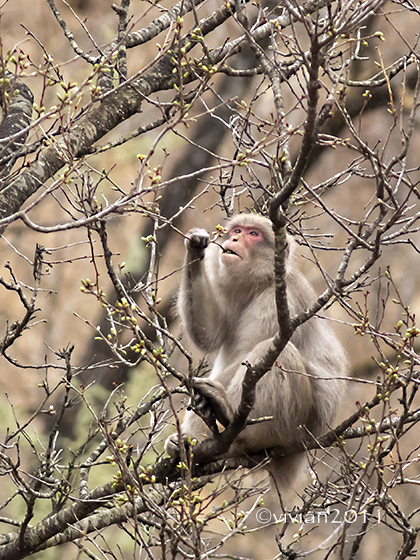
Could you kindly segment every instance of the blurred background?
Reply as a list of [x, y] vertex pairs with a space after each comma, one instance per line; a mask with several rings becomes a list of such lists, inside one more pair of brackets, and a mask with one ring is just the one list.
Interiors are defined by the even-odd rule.
[[[54, 418], [55, 395], [41, 411], [45, 379], [54, 388], [63, 376], [62, 370], [25, 367], [31, 364], [60, 363], [56, 353], [70, 344], [74, 345], [72, 364], [81, 368], [79, 379], [81, 387], [95, 382], [89, 390], [89, 401], [99, 417], [110, 392], [123, 383], [123, 392], [134, 405], [158, 382], [152, 367], [145, 363], [130, 369], [116, 362], [104, 341], [95, 340], [95, 329], [99, 324], [105, 333], [110, 323], [97, 299], [80, 292], [81, 279], [97, 280], [111, 298], [112, 287], [102, 261], [100, 243], [91, 243], [85, 228], [47, 233], [34, 232], [17, 220], [6, 229], [0, 245], [1, 276], [9, 280], [9, 267], [22, 285], [33, 286], [33, 261], [36, 244], [44, 245], [46, 267], [37, 301], [36, 319], [9, 351], [10, 361], [1, 356], [0, 395], [0, 423], [5, 431], [14, 429], [36, 415], [27, 430], [42, 442]], [[227, 218], [221, 200], [222, 171], [211, 167], [235, 155], [236, 148], [232, 138], [232, 121], [241, 102], [263, 121], [272, 122], [275, 109], [271, 92], [259, 75], [234, 79], [222, 74], [213, 76], [212, 86], [191, 109], [189, 127], [168, 129], [162, 139], [157, 128], [111, 149], [85, 157], [83, 172], [95, 183], [106, 177], [96, 190], [99, 199], [112, 201], [119, 187], [127, 193], [141, 175], [142, 155], [150, 153], [150, 169], [157, 171], [164, 180], [181, 177], [160, 193], [151, 193], [151, 204], [160, 196], [160, 214], [169, 219], [196, 196], [193, 204], [173, 221], [174, 227], [160, 230], [158, 235], [155, 300], [161, 299], [156, 307], [176, 336], [182, 336], [173, 307], [183, 259], [183, 234], [196, 225], [212, 231]], [[0, 25], [2, 58], [11, 50], [26, 52], [31, 63], [25, 82], [32, 90], [36, 104], [48, 107], [56, 103], [54, 87], [45, 89], [41, 71], [47, 53], [52, 55], [65, 81], [81, 83], [86, 77], [86, 63], [76, 56], [45, 1], [10, 0], [2, 4]], [[344, 144], [316, 149], [304, 179], [312, 188], [337, 175], [341, 179], [323, 194], [322, 201], [351, 227], [364, 216], [376, 189], [363, 161], [358, 167], [354, 150], [348, 149], [349, 132], [337, 110], [322, 131], [341, 138]], [[402, 300], [415, 316], [420, 304], [419, 236], [414, 230], [408, 243], [384, 246], [381, 258], [358, 291], [352, 295], [351, 308], [364, 311], [385, 332], [391, 332], [401, 317], [401, 306], [391, 303], [396, 294], [382, 275], [388, 267]], [[400, 152], [404, 136], [399, 127], [411, 110], [417, 76], [414, 64], [382, 86], [372, 90], [368, 102], [363, 85], [349, 89], [345, 105], [366, 144], [372, 148], [381, 145], [380, 154], [384, 159]], [[419, 20], [417, 12], [389, 3], [383, 13], [372, 19], [364, 34], [382, 32], [385, 42], [378, 36], [369, 40], [361, 56], [352, 66], [352, 79], [361, 82], [414, 49], [418, 40]], [[304, 204], [302, 200], [289, 212], [293, 222], [315, 239], [318, 234], [325, 248], [315, 252], [320, 265], [314, 264], [314, 255], [299, 244], [295, 256], [319, 295], [326, 287], [325, 276], [335, 276], [343, 252], [332, 250], [344, 246], [348, 235], [314, 200]], [[109, 245], [113, 253], [113, 262], [130, 285], [146, 281], [151, 249], [146, 238], [153, 233], [153, 222], [137, 212], [113, 216], [108, 222]], [[87, 52], [116, 38], [118, 19], [109, 0], [57, 0], [57, 6], [78, 44]], [[379, 357], [370, 337], [357, 335], [349, 312], [336, 302], [326, 311], [348, 353], [351, 365], [351, 376], [373, 382], [380, 373]], [[230, 210], [237, 211], [252, 207], [261, 195], [260, 185], [270, 185], [269, 168], [260, 166], [256, 177], [246, 169], [233, 171], [231, 184], [237, 191]], [[111, 143], [160, 117], [162, 103], [171, 103], [172, 92], [161, 92], [137, 114], [108, 134], [101, 144]], [[237, 556], [253, 554], [255, 558], [271, 558], [278, 552], [271, 527], [259, 533], [248, 535], [226, 549]], [[31, 210], [31, 220], [45, 226], [67, 222], [70, 217], [69, 204], [62, 192], [46, 198]], [[400, 544], [391, 531], [384, 536], [382, 529], [373, 531], [357, 558], [394, 557]], [[89, 429], [93, 417], [76, 404], [63, 421], [61, 435], [72, 448]], [[157, 55], [162, 36], [128, 52], [129, 76], [139, 72]], [[0, 321], [1, 331], [22, 317], [23, 310], [17, 294], [1, 290]], [[351, 383], [338, 422], [354, 412], [356, 402], [364, 403], [374, 395], [372, 384]], [[417, 115], [410, 149], [403, 163], [413, 185], [419, 184], [420, 127]], [[156, 17], [157, 9], [151, 2], [131, 1], [129, 25], [137, 31]], [[295, 79], [283, 90], [288, 124], [298, 126], [302, 121], [302, 108], [295, 95], [300, 86]], [[413, 485], [409, 494], [405, 488], [394, 490], [402, 508], [410, 512], [418, 507], [420, 493]], [[418, 429], [406, 437], [401, 455], [411, 450], [418, 457]], [[254, 66], [253, 53], [242, 52], [234, 62], [239, 67]], [[225, 29], [217, 29], [208, 41], [213, 45], [223, 44]], [[182, 372], [187, 370], [186, 360], [175, 351], [171, 359]], [[11, 488], [7, 482], [0, 484], [0, 501], [6, 500]], [[366, 255], [360, 250], [350, 265], [355, 272]], [[240, 33], [232, 20], [227, 25], [230, 40]], [[300, 143], [299, 135], [289, 143], [294, 160]], [[201, 357], [184, 338], [197, 363]], [[395, 105], [401, 121], [397, 122], [389, 104]], [[158, 5], [162, 14], [171, 4], [166, 1]], [[53, 551], [38, 554], [41, 559], [56, 555]], [[324, 97], [329, 83], [328, 76], [320, 76], [325, 85]], [[408, 194], [402, 188], [397, 195], [402, 201]], [[214, 3], [209, 2], [202, 11], [210, 13]], [[209, 168], [198, 176], [186, 177], [203, 168]], [[412, 204], [414, 209], [418, 199], [415, 193]], [[92, 247], [99, 257], [92, 259]], [[419, 475], [417, 461], [412, 468]]]

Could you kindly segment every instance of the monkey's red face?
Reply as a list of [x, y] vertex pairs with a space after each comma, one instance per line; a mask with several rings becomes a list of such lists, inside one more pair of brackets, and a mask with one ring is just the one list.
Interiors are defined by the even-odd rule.
[[221, 256], [222, 262], [227, 265], [236, 263], [241, 260], [245, 260], [250, 257], [254, 250], [265, 244], [265, 240], [262, 232], [260, 228], [253, 226], [254, 227], [235, 225], [228, 233], [228, 239], [222, 244], [224, 251]]

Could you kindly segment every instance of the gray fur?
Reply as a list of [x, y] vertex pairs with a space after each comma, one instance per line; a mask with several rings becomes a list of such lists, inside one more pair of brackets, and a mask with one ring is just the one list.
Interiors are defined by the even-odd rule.
[[[195, 228], [189, 232], [186, 242], [187, 253], [178, 302], [178, 309], [184, 327], [197, 347], [205, 353], [214, 353], [215, 357], [212, 371], [204, 382], [206, 392], [213, 392], [214, 399], [225, 400], [223, 407], [231, 417], [240, 401], [243, 377], [245, 372], [244, 362], [255, 363], [264, 353], [278, 330], [274, 285], [274, 238], [270, 222], [265, 217], [254, 215], [237, 215], [228, 222], [228, 229], [239, 226], [252, 226], [261, 229], [265, 241], [258, 251], [251, 251], [232, 271], [232, 265], [228, 273], [221, 259], [222, 249], [215, 244], [209, 244], [209, 236], [205, 230]], [[273, 416], [274, 420], [246, 427], [231, 446], [228, 454], [232, 456], [242, 455], [278, 445], [286, 446], [303, 439], [308, 430], [316, 436], [324, 432], [333, 421], [345, 385], [336, 378], [347, 374], [347, 361], [345, 353], [331, 328], [324, 320], [315, 317], [299, 327], [277, 361], [286, 372], [275, 366], [258, 382], [255, 405], [250, 418]], [[307, 308], [315, 301], [317, 295], [294, 263], [293, 250], [289, 250], [287, 273], [288, 304], [292, 316]], [[182, 426], [183, 433], [201, 440], [211, 435], [207, 427], [197, 415], [190, 411], [186, 413]], [[169, 437], [166, 450], [173, 455], [177, 452], [177, 438]], [[283, 461], [283, 467], [292, 468], [289, 461]], [[277, 468], [282, 468], [282, 463], [278, 462]], [[298, 427], [306, 426], [307, 430]]]

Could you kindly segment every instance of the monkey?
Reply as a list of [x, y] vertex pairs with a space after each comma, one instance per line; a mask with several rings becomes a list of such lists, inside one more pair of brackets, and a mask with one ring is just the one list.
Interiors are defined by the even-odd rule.
[[[194, 228], [186, 235], [186, 254], [177, 305], [182, 324], [195, 346], [203, 352], [214, 355], [213, 367], [207, 378], [194, 378], [194, 386], [211, 407], [221, 424], [226, 426], [232, 419], [241, 399], [242, 384], [247, 363], [254, 364], [263, 356], [279, 329], [275, 299], [274, 250], [274, 233], [269, 219], [257, 214], [238, 214], [228, 221], [226, 238], [221, 245], [210, 242], [209, 232], [200, 228]], [[247, 425], [230, 446], [227, 456], [243, 456], [276, 446], [288, 447], [308, 437], [318, 436], [327, 430], [334, 418], [344, 387], [339, 378], [346, 376], [347, 366], [346, 353], [329, 324], [315, 316], [298, 327], [272, 367], [257, 384], [254, 407], [250, 415], [251, 419], [272, 417], [266, 421]], [[286, 270], [287, 299], [291, 317], [301, 312], [316, 300], [315, 292], [295, 263], [293, 239], [288, 235]], [[182, 425], [183, 437], [191, 436], [199, 441], [212, 436], [212, 432], [200, 417], [191, 410], [186, 412]], [[279, 482], [290, 484], [301, 458], [277, 460], [273, 468]], [[173, 458], [179, 454], [178, 434], [172, 434], [166, 441], [166, 450]]]

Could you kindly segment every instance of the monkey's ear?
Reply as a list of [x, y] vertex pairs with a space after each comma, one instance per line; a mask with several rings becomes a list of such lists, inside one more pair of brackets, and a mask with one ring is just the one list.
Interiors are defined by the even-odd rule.
[[288, 261], [293, 260], [294, 255], [296, 248], [296, 243], [293, 237], [289, 235], [287, 235], [287, 242], [286, 257]]

